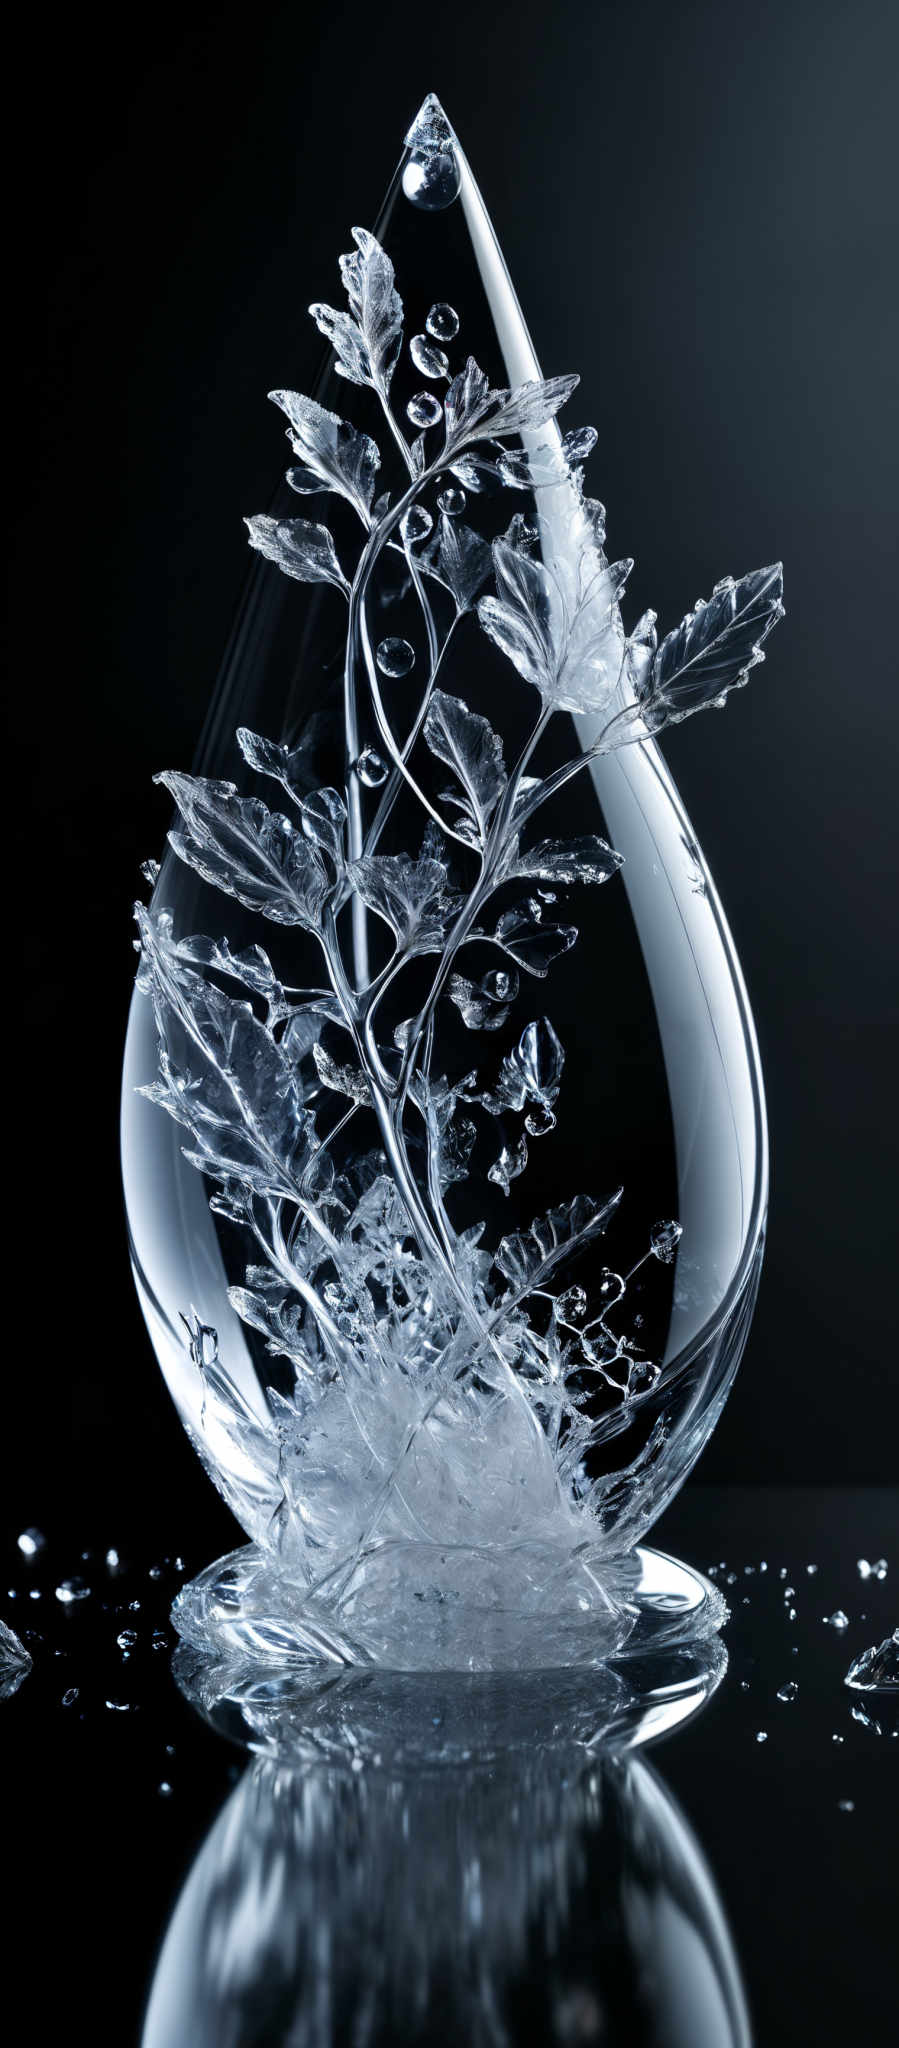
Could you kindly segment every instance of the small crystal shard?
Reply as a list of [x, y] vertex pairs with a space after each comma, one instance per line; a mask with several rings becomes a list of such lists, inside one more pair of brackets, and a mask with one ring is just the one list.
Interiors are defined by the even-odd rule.
[[849, 1625], [849, 1618], [843, 1610], [837, 1609], [832, 1614], [823, 1617], [825, 1624], [830, 1626], [840, 1632], [844, 1631]]
[[31, 1668], [32, 1661], [29, 1653], [14, 1632], [0, 1620], [0, 1702], [12, 1697], [24, 1680]]
[[845, 1684], [852, 1689], [862, 1691], [882, 1691], [886, 1692], [899, 1690], [899, 1627], [878, 1646], [871, 1646], [854, 1659], [846, 1674]]
[[755, 1738], [756, 1742], [760, 1744], [766, 1742], [768, 1738], [766, 1731], [757, 1731]]
[[882, 1558], [870, 1563], [865, 1558], [860, 1558], [857, 1563], [858, 1574], [863, 1581], [873, 1578], [882, 1582], [888, 1575], [888, 1565], [886, 1560]]

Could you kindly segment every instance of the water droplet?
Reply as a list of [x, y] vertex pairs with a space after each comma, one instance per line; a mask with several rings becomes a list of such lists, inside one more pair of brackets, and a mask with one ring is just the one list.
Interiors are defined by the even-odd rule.
[[71, 1687], [66, 1690], [62, 1696], [62, 1705], [65, 1707], [71, 1707], [79, 1698], [79, 1687]]
[[675, 1221], [663, 1221], [653, 1227], [650, 1238], [650, 1245], [653, 1255], [663, 1263], [669, 1264], [673, 1262], [680, 1239], [683, 1233], [681, 1225]]
[[153, 1631], [151, 1640], [153, 1649], [168, 1649], [168, 1637], [164, 1631], [160, 1630]]
[[465, 509], [467, 502], [465, 490], [455, 486], [449, 486], [438, 495], [437, 503], [441, 511], [451, 518], [458, 517]]
[[33, 1588], [29, 1592], [29, 1598], [33, 1601], [39, 1601], [42, 1597], [41, 1589]]
[[183, 1558], [177, 1554], [173, 1560], [173, 1569], [178, 1573], [183, 1574], [185, 1568]]
[[172, 1793], [172, 1787], [169, 1781], [162, 1780], [158, 1786], [159, 1795], [163, 1797], [169, 1797]]
[[443, 415], [443, 409], [439, 400], [430, 392], [422, 391], [417, 393], [408, 401], [406, 409], [409, 419], [420, 428], [428, 428], [437, 424]]
[[838, 1802], [838, 1807], [840, 1811], [850, 1813], [855, 1811], [855, 1804], [853, 1800], [849, 1799], [843, 1799]]
[[64, 1605], [70, 1605], [89, 1597], [90, 1589], [83, 1579], [76, 1577], [65, 1581], [56, 1587], [55, 1591], [57, 1600]]
[[355, 762], [355, 771], [358, 778], [367, 788], [378, 788], [386, 781], [389, 771], [387, 765], [379, 754], [373, 748], [367, 747]]
[[744, 1680], [740, 1682], [740, 1690], [746, 1692], [750, 1689], [749, 1681]]
[[107, 1568], [111, 1571], [117, 1571], [120, 1566], [120, 1556], [116, 1548], [109, 1548], [105, 1556], [105, 1561]]
[[726, 1584], [731, 1585], [735, 1584], [737, 1581], [737, 1575], [735, 1571], [729, 1571], [726, 1575]]
[[807, 1575], [812, 1576], [817, 1574], [818, 1570], [818, 1565], [815, 1563], [806, 1564], [806, 1569]]
[[843, 1610], [837, 1609], [831, 1615], [823, 1617], [825, 1624], [831, 1626], [836, 1630], [841, 1632], [845, 1630], [849, 1624], [847, 1615]]
[[449, 376], [449, 361], [444, 351], [428, 340], [427, 335], [419, 334], [412, 337], [409, 345], [411, 358], [416, 369], [424, 376], [433, 379]]
[[795, 1596], [795, 1588], [789, 1585], [788, 1584], [784, 1589], [783, 1597], [785, 1601], [792, 1600]]
[[411, 506], [401, 521], [401, 530], [403, 538], [409, 545], [422, 539], [431, 531], [433, 524], [432, 516], [424, 506], [416, 503]]
[[792, 1606], [787, 1609], [787, 1618], [789, 1622], [794, 1623], [797, 1618], [797, 1610]]
[[839, 1733], [834, 1733], [832, 1736], [832, 1742], [839, 1744], [844, 1744], [844, 1736]]
[[148, 1575], [151, 1580], [158, 1580], [162, 1575], [162, 1571], [160, 1566], [154, 1566], [149, 1568]]
[[131, 1703], [116, 1700], [107, 1698], [104, 1703], [108, 1710], [118, 1712], [126, 1712], [131, 1710]]
[[887, 1577], [888, 1571], [888, 1565], [886, 1560], [882, 1558], [870, 1564], [866, 1559], [862, 1558], [857, 1561], [857, 1568], [859, 1576], [864, 1580], [872, 1578], [881, 1581]]
[[118, 1634], [116, 1639], [118, 1647], [123, 1650], [128, 1650], [136, 1643], [138, 1639], [136, 1630], [128, 1628], [123, 1630]]
[[757, 1743], [764, 1743], [768, 1739], [766, 1731], [758, 1731], [756, 1734], [755, 1739]]
[[37, 1527], [30, 1527], [18, 1535], [17, 1544], [20, 1552], [24, 1557], [31, 1559], [37, 1555], [45, 1548], [46, 1540], [42, 1532]]
[[453, 307], [445, 302], [438, 302], [431, 306], [426, 322], [427, 333], [441, 341], [452, 340], [458, 334], [460, 323], [459, 316]]
[[426, 211], [444, 210], [456, 199], [461, 185], [461, 176], [454, 152], [450, 150], [412, 156], [404, 169], [402, 183], [404, 193], [411, 203]]
[[778, 1700], [787, 1703], [792, 1703], [798, 1697], [799, 1689], [797, 1681], [789, 1681], [779, 1689], [776, 1696]]
[[128, 1611], [132, 1612], [136, 1612], [140, 1611], [141, 1603], [139, 1599], [135, 1599], [128, 1603]]
[[413, 646], [405, 639], [397, 637], [388, 637], [381, 640], [376, 651], [376, 664], [383, 674], [393, 679], [400, 678], [409, 673], [414, 665], [415, 657]]

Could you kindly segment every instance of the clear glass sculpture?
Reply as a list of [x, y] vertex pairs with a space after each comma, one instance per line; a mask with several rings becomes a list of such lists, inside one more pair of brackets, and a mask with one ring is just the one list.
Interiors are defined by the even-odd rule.
[[174, 1619], [188, 1639], [262, 1654], [413, 1669], [561, 1666], [719, 1626], [724, 1604], [700, 1576], [640, 1545], [713, 1430], [740, 1357], [758, 1283], [767, 1190], [763, 1083], [741, 972], [707, 868], [652, 735], [742, 685], [782, 607], [779, 567], [724, 581], [661, 639], [651, 612], [627, 632], [619, 604], [630, 562], [607, 560], [603, 508], [586, 493], [583, 465], [597, 437], [578, 417], [575, 376], [543, 378], [478, 188], [439, 103], [429, 97], [417, 118], [374, 233], [355, 228], [337, 305], [310, 308], [330, 347], [316, 398], [275, 391], [294, 461], [268, 515], [247, 521], [258, 555], [192, 776], [164, 774], [178, 813], [148, 907], [138, 906], [140, 965], [125, 1054], [123, 1165], [134, 1273], [159, 1361], [191, 1441], [251, 1540], [180, 1595]]

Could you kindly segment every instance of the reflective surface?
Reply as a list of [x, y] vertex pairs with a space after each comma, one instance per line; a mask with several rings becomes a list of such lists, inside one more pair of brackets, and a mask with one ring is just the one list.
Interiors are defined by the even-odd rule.
[[[26, 1979], [32, 2039], [63, 2038], [77, 2009], [99, 2048], [181, 2048], [188, 2043], [287, 2048], [334, 2038], [355, 2041], [378, 2014], [396, 2043], [460, 2041], [661, 2043], [739, 2041], [743, 1994], [758, 2048], [839, 2047], [892, 2037], [899, 1725], [895, 1703], [852, 1693], [843, 1682], [852, 1658], [895, 1624], [897, 1495], [692, 1487], [662, 1524], [662, 1539], [713, 1571], [733, 1610], [724, 1635], [729, 1667], [701, 1713], [685, 1666], [681, 1692], [634, 1710], [627, 1672], [437, 1682], [437, 1698], [414, 1692], [426, 1682], [344, 1673], [314, 1698], [287, 1679], [261, 1686], [257, 1673], [178, 1667], [194, 1706], [173, 1680], [166, 1615], [173, 1590], [199, 1557], [169, 1558], [146, 1552], [107, 1567], [102, 1537], [92, 1556], [33, 1501], [47, 1546], [29, 1560], [7, 1535], [0, 1614], [26, 1641], [34, 1666], [3, 1708], [8, 1970]], [[856, 1560], [884, 1558], [887, 1577], [862, 1579]], [[63, 1603], [53, 1589], [80, 1579], [87, 1593]], [[823, 1619], [844, 1612], [845, 1630]]]

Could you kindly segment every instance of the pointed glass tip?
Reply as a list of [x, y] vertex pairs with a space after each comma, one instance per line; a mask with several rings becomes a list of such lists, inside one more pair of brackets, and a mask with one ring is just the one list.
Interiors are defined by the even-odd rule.
[[434, 94], [428, 94], [404, 139], [410, 156], [403, 173], [403, 189], [407, 198], [423, 211], [439, 211], [451, 204], [460, 191], [461, 177], [456, 155], [454, 134], [440, 103]]
[[436, 95], [430, 92], [426, 97], [405, 137], [405, 146], [413, 152], [427, 154], [444, 152], [452, 147], [454, 137], [452, 128]]

